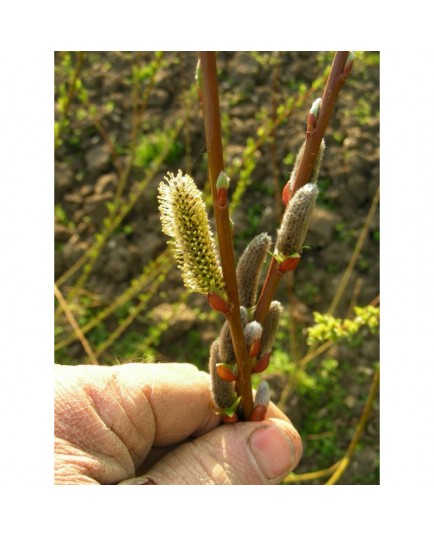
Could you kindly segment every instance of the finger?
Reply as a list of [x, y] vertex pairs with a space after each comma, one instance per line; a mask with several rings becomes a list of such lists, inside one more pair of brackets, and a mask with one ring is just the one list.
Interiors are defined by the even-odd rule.
[[258, 423], [246, 422], [222, 426], [204, 435], [173, 450], [148, 471], [145, 476], [124, 481], [122, 484], [232, 484], [278, 484], [299, 462], [302, 452], [302, 445], [300, 437], [292, 425], [286, 420], [272, 418]]
[[[118, 448], [117, 441], [124, 444], [132, 454], [134, 461], [140, 463], [153, 445], [166, 445], [178, 442], [194, 434], [200, 435], [218, 425], [220, 419], [212, 411], [208, 375], [189, 364], [136, 364], [109, 367], [80, 366], [72, 367], [56, 367], [58, 389], [56, 393], [56, 436], [86, 450], [91, 446], [92, 450], [102, 448], [105, 455]], [[100, 431], [97, 445], [93, 444], [96, 430]]]

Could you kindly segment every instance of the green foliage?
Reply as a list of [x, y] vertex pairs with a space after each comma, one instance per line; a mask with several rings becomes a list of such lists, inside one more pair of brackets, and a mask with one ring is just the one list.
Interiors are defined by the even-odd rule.
[[369, 306], [364, 307], [354, 307], [355, 318], [351, 319], [340, 319], [328, 314], [322, 314], [318, 312], [314, 312], [315, 325], [308, 329], [308, 334], [307, 343], [311, 346], [316, 343], [322, 343], [329, 340], [336, 342], [346, 342], [352, 344], [357, 344], [360, 340], [360, 332], [362, 327], [366, 327], [371, 334], [378, 334], [379, 326], [379, 307]]
[[[86, 151], [97, 142], [110, 152], [107, 170], [118, 178], [116, 190], [106, 204], [107, 212], [101, 220], [85, 214], [78, 220], [63, 198], [55, 207], [55, 220], [74, 232], [74, 238], [84, 245], [80, 255], [71, 257], [59, 278], [58, 285], [85, 337], [101, 364], [114, 364], [134, 360], [172, 360], [190, 362], [206, 370], [209, 354], [210, 326], [218, 325], [217, 316], [191, 306], [197, 317], [197, 324], [170, 342], [170, 320], [155, 321], [150, 311], [161, 302], [183, 302], [184, 297], [175, 291], [179, 284], [174, 275], [173, 260], [161, 250], [142, 266], [140, 255], [128, 279], [121, 282], [110, 281], [110, 274], [100, 276], [113, 240], [135, 246], [135, 238], [151, 225], [150, 207], [156, 204], [156, 185], [168, 170], [187, 169], [185, 162], [190, 162], [192, 175], [206, 179], [207, 167], [205, 140], [198, 133], [202, 120], [193, 79], [182, 54], [154, 52], [136, 53], [56, 52], [55, 75], [55, 128], [56, 160], [67, 164], [72, 174], [74, 193], [94, 185], [87, 173]], [[298, 141], [292, 135], [304, 128], [305, 116], [312, 98], [321, 95], [333, 53], [316, 53], [319, 77], [305, 79], [303, 73], [294, 78], [285, 78], [276, 91], [271, 89], [272, 70], [279, 62], [279, 53], [250, 53], [259, 73], [239, 91], [235, 90], [237, 79], [230, 71], [221, 71], [221, 112], [227, 173], [231, 178], [230, 209], [240, 208], [246, 216], [244, 226], [235, 220], [236, 239], [243, 243], [260, 232], [265, 203], [278, 220], [280, 207], [274, 206], [275, 185], [269, 176], [263, 181], [264, 163], [270, 173], [272, 149], [276, 150], [280, 168], [276, 170], [276, 183], [286, 181], [294, 163]], [[347, 444], [348, 434], [368, 387], [369, 376], [357, 374], [343, 361], [330, 355], [307, 367], [300, 367], [289, 355], [288, 314], [282, 320], [277, 342], [267, 373], [291, 380], [302, 412], [300, 428], [305, 446], [304, 458], [311, 468], [321, 468], [334, 463]], [[347, 345], [359, 341], [361, 334], [378, 333], [378, 313], [362, 307], [352, 320], [319, 318], [309, 333], [313, 343], [328, 340]], [[77, 335], [56, 303], [56, 362], [70, 364], [89, 362]], [[321, 287], [308, 276], [325, 267], [306, 256], [301, 269], [303, 273], [296, 283], [296, 296], [309, 306], [318, 305]], [[338, 112], [346, 117], [346, 125], [359, 125], [361, 131], [376, 115], [375, 101], [368, 93], [352, 107], [344, 104]], [[170, 104], [179, 97], [176, 114], [155, 114], [162, 110], [148, 109], [155, 90], [170, 92]], [[326, 170], [319, 179], [319, 204], [333, 210], [338, 204], [326, 195], [333, 184], [332, 170]], [[366, 79], [379, 60], [379, 53], [367, 52], [357, 57], [357, 80]], [[345, 147], [346, 126], [327, 132], [327, 145], [340, 149]], [[337, 226], [334, 238], [350, 246], [357, 234], [343, 224]], [[361, 394], [353, 411], [346, 408], [347, 387], [358, 384]], [[244, 104], [254, 105], [250, 118], [237, 116], [237, 107]], [[300, 353], [306, 346], [301, 324], [296, 327]], [[265, 93], [255, 93], [266, 74], [270, 83]], [[360, 475], [353, 480], [367, 483], [368, 478], [378, 482], [377, 475]], [[358, 269], [368, 270], [367, 260], [359, 258]], [[379, 242], [379, 231], [372, 231], [371, 241]], [[251, 122], [252, 129], [238, 128], [238, 124]], [[66, 244], [58, 243], [55, 251], [64, 251]], [[260, 374], [253, 376], [254, 386], [262, 379]], [[356, 76], [347, 81], [356, 87]]]
[[[165, 149], [167, 151], [167, 155], [165, 161], [168, 164], [175, 163], [183, 152], [183, 145], [181, 140], [172, 139], [174, 138], [171, 132], [159, 130], [157, 129], [150, 133], [142, 136], [137, 145], [135, 155], [135, 164], [138, 168], [145, 169], [160, 156]], [[167, 149], [167, 144], [170, 147]]]

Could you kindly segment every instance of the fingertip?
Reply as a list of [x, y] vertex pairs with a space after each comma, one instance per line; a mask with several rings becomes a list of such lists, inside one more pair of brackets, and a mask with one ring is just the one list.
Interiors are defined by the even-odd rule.
[[284, 420], [274, 418], [262, 422], [265, 424], [253, 431], [248, 440], [249, 448], [253, 456], [260, 471], [267, 480], [281, 480], [298, 465], [302, 454], [302, 445], [300, 437], [298, 433], [290, 423]]

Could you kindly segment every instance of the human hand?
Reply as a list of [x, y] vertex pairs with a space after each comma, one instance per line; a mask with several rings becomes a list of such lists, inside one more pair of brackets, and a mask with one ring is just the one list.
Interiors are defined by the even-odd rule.
[[271, 402], [265, 420], [260, 422], [243, 422], [219, 426], [220, 418], [213, 413], [209, 382], [209, 375], [188, 364], [136, 364], [109, 367], [88, 365], [74, 366], [55, 365], [55, 484], [278, 484], [298, 464], [302, 451], [300, 437], [287, 417]]

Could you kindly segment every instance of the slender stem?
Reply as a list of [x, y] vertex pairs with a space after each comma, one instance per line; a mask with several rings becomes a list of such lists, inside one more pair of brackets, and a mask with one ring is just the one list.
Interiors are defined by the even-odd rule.
[[199, 52], [203, 84], [203, 111], [208, 158], [209, 177], [212, 194], [217, 236], [223, 275], [225, 281], [227, 295], [231, 309], [226, 316], [229, 323], [238, 371], [237, 390], [240, 397], [245, 420], [249, 418], [253, 405], [251, 382], [250, 362], [244, 338], [240, 314], [240, 310], [232, 235], [232, 228], [229, 215], [228, 202], [222, 207], [217, 200], [217, 191], [216, 184], [218, 176], [224, 168], [221, 133], [216, 58], [215, 52]]
[[65, 313], [67, 319], [73, 329], [76, 333], [85, 351], [89, 358], [89, 360], [92, 364], [97, 365], [99, 364], [97, 359], [94, 353], [76, 320], [72, 312], [58, 287], [54, 284], [54, 288], [55, 296]]
[[[348, 72], [345, 77], [343, 73], [346, 60], [348, 56], [348, 52], [336, 52], [329, 76], [324, 90], [320, 110], [315, 125], [314, 129], [307, 128], [306, 135], [306, 144], [300, 166], [290, 195], [294, 195], [297, 190], [309, 182], [319, 149], [332, 113], [339, 92], [345, 82]], [[262, 323], [265, 318], [274, 295], [279, 281], [282, 275], [277, 270], [277, 264], [274, 257], [270, 264], [268, 272], [257, 306], [255, 313], [255, 318], [258, 322]]]
[[318, 152], [327, 127], [330, 119], [339, 93], [346, 80], [343, 74], [345, 63], [348, 56], [348, 52], [336, 52], [334, 58], [329, 76], [322, 97], [320, 110], [316, 122], [314, 130], [311, 133], [307, 128], [306, 137], [306, 144], [303, 156], [294, 183], [291, 194], [293, 196], [297, 190], [309, 182]]
[[338, 467], [330, 478], [324, 485], [334, 485], [339, 479], [348, 466], [356, 446], [359, 441], [367, 422], [373, 403], [378, 391], [379, 386], [380, 374], [379, 368], [377, 368], [372, 381], [369, 394], [359, 421], [357, 425], [355, 433], [345, 454], [341, 460]]
[[272, 300], [283, 274], [277, 269], [278, 265], [276, 259], [273, 257], [271, 261], [267, 275], [255, 312], [255, 320], [262, 324], [265, 320]]
[[348, 283], [368, 234], [373, 218], [376, 212], [379, 201], [380, 193], [379, 186], [372, 201], [362, 229], [360, 233], [355, 247], [347, 267], [341, 279], [327, 313], [333, 315], [342, 297]]
[[306, 473], [302, 473], [297, 475], [295, 474], [291, 474], [286, 477], [283, 482], [286, 484], [290, 484], [307, 481], [319, 479], [328, 476], [334, 472], [338, 467], [340, 463], [340, 459], [339, 461], [334, 463], [332, 466], [325, 469], [320, 470]]

